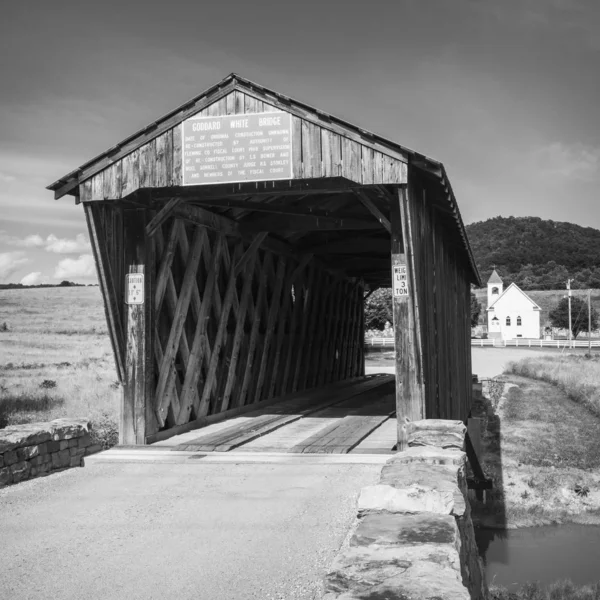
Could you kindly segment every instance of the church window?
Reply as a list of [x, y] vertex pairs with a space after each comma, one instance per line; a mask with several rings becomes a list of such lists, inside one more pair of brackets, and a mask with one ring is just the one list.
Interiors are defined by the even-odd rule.
[[510, 326], [511, 324], [511, 319], [510, 317], [506, 317], [506, 326]]
[[522, 326], [522, 320], [520, 316], [518, 316], [517, 319], [517, 326]]
[[493, 287], [492, 290], [492, 295], [498, 295], [499, 293], [499, 288], [497, 287]]

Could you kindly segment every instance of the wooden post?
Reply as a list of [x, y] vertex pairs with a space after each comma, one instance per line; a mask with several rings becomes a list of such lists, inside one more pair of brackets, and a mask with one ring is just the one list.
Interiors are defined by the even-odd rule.
[[125, 376], [122, 398], [119, 441], [123, 445], [144, 445], [146, 434], [153, 433], [148, 417], [153, 412], [147, 404], [151, 402], [152, 376], [151, 369], [152, 361], [150, 327], [152, 321], [151, 312], [152, 299], [151, 266], [148, 262], [150, 250], [146, 243], [145, 227], [147, 222], [144, 208], [124, 211], [125, 247], [125, 270], [127, 274], [123, 301], [127, 304], [125, 329], [126, 333]]
[[408, 224], [401, 221], [401, 205], [407, 202], [406, 186], [399, 187], [397, 199], [392, 200], [391, 213], [391, 246], [392, 280], [393, 314], [396, 356], [395, 360], [396, 382], [396, 414], [398, 426], [398, 452], [407, 448], [408, 436], [408, 425], [405, 419], [418, 420], [424, 417], [424, 391], [416, 370], [420, 368], [418, 353], [416, 329], [418, 325], [415, 318], [414, 298], [417, 292], [415, 288], [417, 279], [413, 271], [413, 263], [410, 256], [413, 251], [410, 247], [411, 237], [406, 233]]

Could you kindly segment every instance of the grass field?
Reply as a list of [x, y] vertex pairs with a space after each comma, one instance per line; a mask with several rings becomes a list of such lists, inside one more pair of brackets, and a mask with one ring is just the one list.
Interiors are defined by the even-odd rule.
[[98, 287], [60, 287], [0, 291], [0, 426], [47, 420], [59, 417], [90, 417], [98, 440], [107, 445], [116, 442], [117, 413], [120, 394], [111, 347], [107, 333], [101, 295]]
[[600, 524], [600, 414], [591, 410], [593, 405], [580, 399], [575, 387], [565, 384], [561, 387], [547, 381], [524, 377], [515, 373], [532, 375], [531, 364], [543, 364], [549, 372], [564, 374], [564, 381], [577, 384], [578, 380], [587, 381], [597, 380], [600, 363], [598, 358], [590, 359], [580, 356], [542, 356], [534, 359], [526, 359], [510, 366], [507, 373], [500, 378], [505, 383], [505, 393], [494, 414], [490, 416], [484, 438], [484, 461], [488, 472], [494, 481], [493, 499], [488, 505], [475, 507], [474, 516], [477, 523], [493, 526], [521, 527], [555, 523], [571, 522]]

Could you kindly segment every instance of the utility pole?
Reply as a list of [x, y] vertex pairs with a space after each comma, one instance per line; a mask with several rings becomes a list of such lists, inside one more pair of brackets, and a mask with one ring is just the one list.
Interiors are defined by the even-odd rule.
[[572, 327], [571, 304], [571, 279], [567, 279], [568, 302], [568, 319], [569, 329], [568, 333], [569, 347], [570, 349], [572, 346]]
[[588, 292], [588, 352], [591, 356], [591, 289], [589, 289]]

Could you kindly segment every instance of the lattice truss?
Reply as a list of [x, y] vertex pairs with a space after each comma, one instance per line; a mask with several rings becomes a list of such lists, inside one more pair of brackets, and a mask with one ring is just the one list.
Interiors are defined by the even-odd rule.
[[279, 256], [260, 248], [260, 236], [252, 243], [174, 218], [166, 221], [154, 235], [155, 273], [153, 344], [156, 388], [154, 409], [160, 428], [183, 424], [202, 417], [274, 397], [362, 374], [363, 285], [320, 269], [310, 257], [299, 259]]

